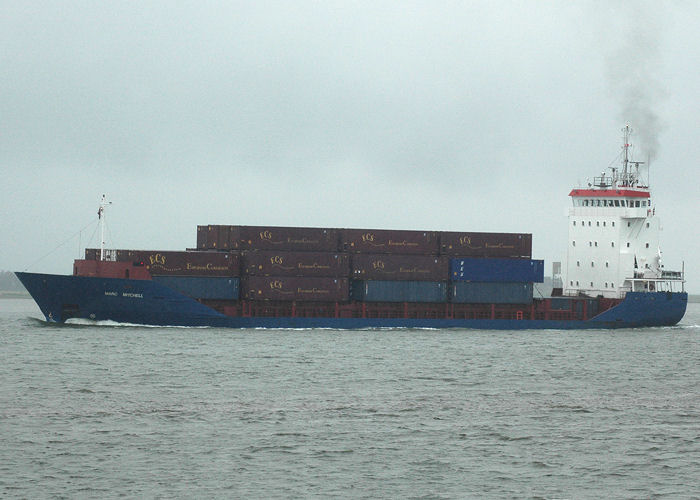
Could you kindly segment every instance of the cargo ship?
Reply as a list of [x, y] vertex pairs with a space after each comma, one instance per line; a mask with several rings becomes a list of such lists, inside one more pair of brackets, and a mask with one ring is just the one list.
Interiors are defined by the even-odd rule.
[[603, 329], [676, 325], [683, 318], [687, 303], [683, 273], [664, 270], [658, 245], [660, 225], [649, 187], [640, 176], [641, 163], [629, 160], [629, 127], [625, 127], [620, 166], [569, 193], [567, 258], [558, 284], [547, 296], [540, 294], [538, 284], [544, 281], [544, 261], [532, 258], [532, 235], [527, 233], [496, 233], [228, 225], [197, 225], [196, 248], [177, 251], [104, 249], [104, 195], [98, 213], [103, 230], [100, 248], [87, 248], [83, 259], [74, 260], [73, 275], [55, 275], [20, 272], [16, 273], [50, 323], [77, 319], [145, 325], [250, 328], [351, 328]]

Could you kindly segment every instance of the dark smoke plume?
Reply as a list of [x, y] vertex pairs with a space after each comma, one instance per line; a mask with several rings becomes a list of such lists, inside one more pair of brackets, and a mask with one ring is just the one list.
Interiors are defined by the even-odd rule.
[[659, 30], [657, 24], [659, 20], [659, 13], [650, 8], [650, 4], [633, 4], [637, 10], [625, 13], [628, 17], [621, 31], [622, 39], [619, 49], [608, 57], [608, 73], [613, 96], [618, 103], [621, 125], [630, 124], [634, 131], [635, 143], [645, 156], [652, 160], [658, 155], [660, 144], [660, 135], [663, 130], [663, 124], [658, 113], [658, 108], [665, 95], [662, 85], [656, 78], [659, 67]]

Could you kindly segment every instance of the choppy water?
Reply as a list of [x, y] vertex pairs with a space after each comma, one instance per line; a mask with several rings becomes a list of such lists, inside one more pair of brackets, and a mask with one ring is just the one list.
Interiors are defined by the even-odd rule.
[[280, 331], [75, 325], [58, 327], [35, 320], [40, 314], [31, 300], [0, 299], [0, 495], [11, 497], [71, 497], [386, 498], [698, 498], [700, 487], [700, 304], [691, 304], [680, 327], [613, 331]]

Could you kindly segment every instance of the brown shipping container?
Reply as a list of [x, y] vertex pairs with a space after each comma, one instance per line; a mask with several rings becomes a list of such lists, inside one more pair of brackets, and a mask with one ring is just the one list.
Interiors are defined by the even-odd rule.
[[314, 252], [284, 252], [262, 251], [246, 251], [241, 256], [243, 273], [251, 275], [264, 276], [294, 276], [347, 277], [349, 273], [349, 258], [347, 254]]
[[306, 227], [283, 227], [261, 226], [236, 226], [240, 232], [240, 248], [246, 250], [306, 251], [325, 252], [337, 252], [339, 237], [337, 229]]
[[197, 241], [196, 248], [201, 250], [206, 249], [207, 241], [208, 226], [197, 225]]
[[240, 257], [237, 253], [225, 252], [190, 252], [146, 250], [119, 250], [117, 254], [117, 260], [123, 262], [127, 261], [141, 263], [153, 275], [194, 276], [219, 276], [236, 277], [240, 276]]
[[85, 260], [99, 260], [100, 256], [100, 249], [92, 248], [86, 248], [85, 251]]
[[206, 227], [206, 235], [203, 249], [214, 250], [234, 250], [238, 249], [238, 226], [218, 225], [210, 225]]
[[241, 298], [251, 300], [315, 301], [343, 302], [349, 300], [349, 280], [345, 278], [313, 277], [272, 277], [248, 276], [241, 282]]
[[435, 281], [447, 280], [449, 275], [448, 262], [446, 257], [419, 255], [377, 254], [353, 254], [352, 259], [352, 279], [368, 280]]
[[532, 235], [523, 233], [490, 233], [468, 232], [440, 232], [441, 253], [445, 255], [466, 257], [507, 258], [532, 258]]
[[341, 234], [341, 250], [356, 253], [382, 253], [434, 255], [438, 254], [439, 248], [437, 233], [433, 231], [378, 230], [370, 229], [342, 229]]

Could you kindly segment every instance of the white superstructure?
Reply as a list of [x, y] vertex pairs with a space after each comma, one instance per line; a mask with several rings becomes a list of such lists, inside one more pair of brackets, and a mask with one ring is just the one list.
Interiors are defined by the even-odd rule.
[[574, 189], [569, 193], [573, 204], [568, 210], [568, 242], [567, 259], [563, 279], [563, 295], [582, 295], [621, 298], [629, 291], [655, 291], [672, 290], [674, 285], [683, 287], [682, 273], [667, 272], [662, 268], [659, 244], [660, 221], [656, 215], [649, 188], [640, 179], [639, 168], [644, 162], [634, 162], [629, 159], [629, 138], [631, 130], [628, 126], [623, 129], [624, 135], [623, 155], [621, 168], [611, 168], [611, 175], [602, 174], [585, 188]]

